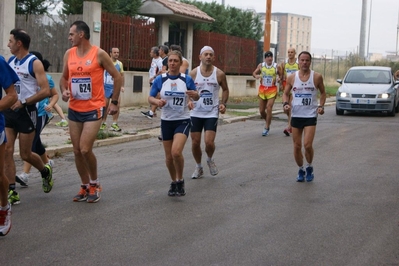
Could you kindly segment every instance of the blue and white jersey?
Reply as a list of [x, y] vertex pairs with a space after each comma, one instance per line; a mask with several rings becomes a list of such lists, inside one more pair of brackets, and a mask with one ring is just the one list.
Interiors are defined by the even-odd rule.
[[[8, 89], [11, 85], [17, 83], [19, 80], [19, 78], [15, 72], [7, 63], [4, 58], [4, 57], [0, 56], [0, 100], [2, 97], [2, 88], [4, 89]], [[4, 116], [2, 112], [0, 112], [0, 132], [4, 132], [5, 122]]]
[[161, 119], [167, 121], [182, 120], [190, 118], [190, 113], [187, 105], [188, 103], [188, 97], [186, 93], [187, 90], [196, 90], [194, 83], [191, 77], [186, 75], [182, 73], [176, 76], [172, 76], [167, 73], [164, 73], [155, 79], [151, 89], [150, 96], [156, 97], [159, 91], [161, 99], [166, 100], [166, 105], [162, 107], [162, 112]]
[[318, 101], [317, 97], [318, 91], [314, 84], [314, 71], [311, 71], [308, 81], [301, 81], [299, 77], [299, 73], [298, 71], [294, 73], [295, 77], [294, 83], [292, 89], [293, 100], [292, 101], [292, 108], [291, 117], [308, 118], [312, 118], [317, 117], [317, 113]]
[[194, 107], [190, 113], [192, 117], [207, 118], [218, 118], [219, 114], [219, 96], [220, 86], [217, 79], [217, 69], [215, 66], [212, 73], [209, 77], [205, 77], [201, 74], [200, 67], [197, 67], [197, 72], [194, 83], [198, 92], [199, 92], [200, 98], [198, 101], [194, 101]]
[[[36, 108], [37, 106], [37, 112], [38, 116], [42, 116], [46, 115], [47, 111], [46, 113], [45, 107], [49, 104], [49, 97], [46, 97], [37, 103]], [[54, 86], [54, 82], [52, 78], [49, 74], [46, 74], [47, 79], [49, 84], [50, 90], [54, 89], [55, 85]]]
[[[104, 70], [104, 88], [107, 90], [113, 90], [114, 80], [113, 78], [108, 71]], [[114, 63], [115, 68], [117, 69], [119, 73], [123, 73], [123, 67], [122, 62], [121, 62], [118, 60], [117, 59]]]
[[36, 94], [39, 89], [37, 81], [34, 75], [33, 68], [33, 61], [37, 59], [37, 57], [31, 54], [29, 54], [22, 59], [23, 60], [18, 60], [15, 56], [11, 57], [8, 62], [11, 67], [19, 77], [19, 81], [15, 83], [15, 87], [18, 94], [18, 100], [23, 100], [30, 97], [35, 94]]

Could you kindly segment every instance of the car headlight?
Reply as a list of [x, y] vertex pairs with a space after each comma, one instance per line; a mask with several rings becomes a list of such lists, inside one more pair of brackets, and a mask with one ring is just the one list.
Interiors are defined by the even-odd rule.
[[349, 93], [344, 92], [340, 92], [339, 96], [343, 98], [349, 97]]
[[381, 93], [383, 94], [379, 94], [378, 97], [379, 98], [385, 99], [390, 98], [390, 94], [388, 93]]

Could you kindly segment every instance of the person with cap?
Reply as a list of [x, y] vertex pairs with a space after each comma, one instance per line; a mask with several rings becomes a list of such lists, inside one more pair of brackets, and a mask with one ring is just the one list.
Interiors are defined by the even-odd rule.
[[[229, 95], [229, 90], [225, 73], [213, 65], [215, 58], [215, 54], [213, 48], [209, 46], [205, 46], [201, 49], [199, 57], [201, 64], [190, 72], [190, 75], [194, 81], [196, 88], [201, 98], [197, 101], [189, 102], [191, 121], [192, 154], [196, 162], [196, 166], [191, 178], [196, 179], [203, 177], [203, 168], [201, 164], [202, 155], [201, 144], [201, 134], [204, 129], [205, 151], [207, 155], [207, 162], [211, 175], [214, 176], [218, 174], [218, 169], [214, 161], [213, 156], [215, 149], [215, 142], [219, 113], [225, 114], [226, 109], [226, 105]], [[220, 101], [219, 94], [220, 88], [222, 88], [222, 98]]]
[[[313, 181], [314, 177], [312, 162], [314, 157], [313, 142], [316, 130], [317, 116], [324, 114], [324, 106], [326, 99], [326, 93], [322, 75], [310, 69], [311, 61], [312, 58], [310, 52], [304, 51], [299, 54], [298, 59], [300, 68], [295, 74], [288, 76], [286, 85], [283, 96], [283, 109], [286, 112], [291, 110], [291, 116], [292, 136], [294, 147], [294, 157], [299, 169], [297, 177], [297, 182], [309, 182]], [[307, 165], [304, 169], [302, 149], [302, 135], [303, 137], [303, 143]], [[288, 102], [291, 90], [293, 98], [292, 102]], [[320, 93], [320, 98], [318, 104], [318, 93]]]
[[[289, 48], [287, 52], [288, 56], [288, 59], [280, 65], [281, 69], [279, 72], [282, 76], [282, 90], [284, 90], [286, 83], [287, 77], [292, 74], [299, 70], [299, 65], [297, 61], [295, 48]], [[291, 115], [289, 111], [287, 112], [288, 124], [286, 128], [285, 128], [283, 132], [286, 136], [290, 136], [290, 133], [292, 133], [291, 125], [290, 123], [290, 119]], [[292, 94], [290, 94], [289, 102], [293, 101], [292, 100]]]
[[259, 111], [262, 119], [265, 119], [266, 124], [262, 132], [262, 136], [266, 136], [269, 134], [272, 117], [272, 110], [277, 93], [277, 88], [276, 83], [279, 82], [279, 72], [276, 64], [273, 60], [273, 54], [271, 51], [267, 51], [264, 56], [264, 62], [260, 63], [254, 71], [253, 73], [253, 77], [260, 80], [260, 84], [258, 93], [259, 99]]

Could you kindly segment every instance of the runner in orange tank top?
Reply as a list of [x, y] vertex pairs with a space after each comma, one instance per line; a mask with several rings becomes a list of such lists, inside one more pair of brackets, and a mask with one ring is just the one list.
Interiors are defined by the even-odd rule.
[[64, 64], [62, 76], [60, 82], [60, 86], [62, 94], [62, 98], [65, 102], [69, 101], [68, 117], [69, 121], [69, 130], [74, 151], [77, 171], [80, 176], [82, 184], [79, 192], [72, 200], [78, 202], [86, 201], [92, 203], [99, 201], [100, 197], [101, 186], [97, 177], [97, 160], [93, 152], [93, 145], [100, 127], [105, 106], [103, 73], [105, 69], [114, 78], [114, 91], [111, 103], [108, 109], [108, 114], [112, 115], [118, 112], [118, 100], [122, 83], [122, 78], [113, 63], [111, 59], [105, 51], [90, 43], [90, 29], [86, 23], [82, 21], [75, 21], [70, 28], [68, 40], [71, 41], [73, 47], [67, 51], [64, 56]]

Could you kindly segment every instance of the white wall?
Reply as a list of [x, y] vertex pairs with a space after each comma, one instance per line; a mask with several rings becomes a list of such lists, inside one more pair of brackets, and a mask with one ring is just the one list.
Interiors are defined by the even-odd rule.
[[[148, 103], [147, 99], [149, 94], [150, 88], [148, 78], [148, 72], [124, 71], [125, 81], [125, 92], [121, 96], [121, 106], [123, 107], [145, 105], [147, 107]], [[230, 93], [230, 97], [256, 96], [259, 83], [251, 76], [227, 76], [227, 81], [229, 88]], [[141, 93], [133, 92], [133, 76], [143, 76], [143, 87]], [[59, 87], [59, 82], [61, 77], [61, 73], [49, 73], [52, 77], [54, 81], [56, 87], [60, 94]], [[58, 103], [64, 111], [67, 109], [67, 103], [63, 102], [60, 96]]]

